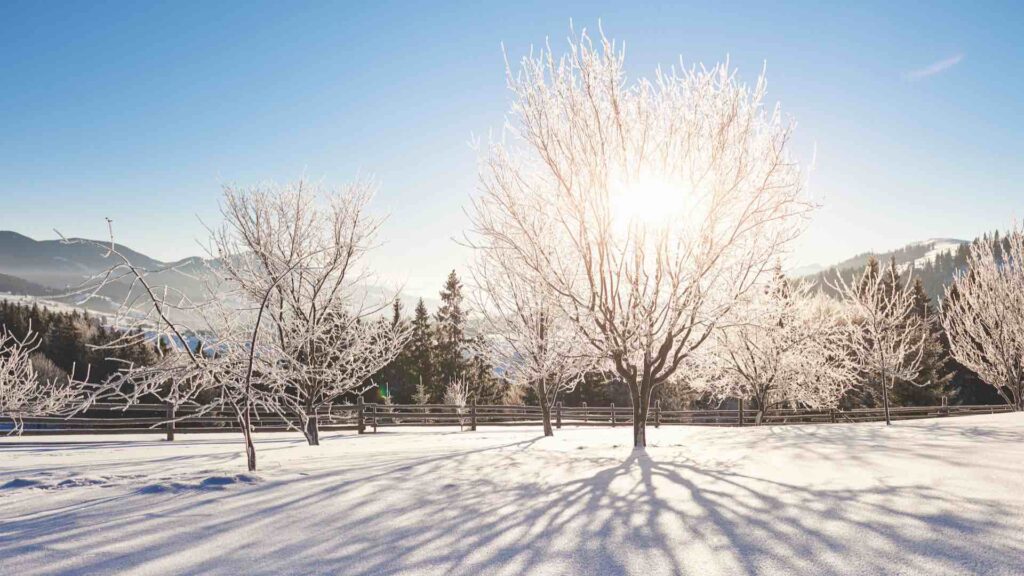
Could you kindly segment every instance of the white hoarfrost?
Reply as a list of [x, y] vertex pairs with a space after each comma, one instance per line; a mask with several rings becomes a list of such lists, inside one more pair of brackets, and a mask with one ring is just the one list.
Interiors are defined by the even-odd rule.
[[381, 221], [368, 215], [368, 205], [376, 189], [371, 181], [360, 180], [340, 189], [329, 189], [303, 181], [285, 185], [266, 185], [244, 188], [225, 187], [222, 211], [226, 223], [214, 237], [214, 246], [225, 277], [253, 302], [259, 302], [269, 293], [266, 311], [272, 343], [282, 356], [284, 378], [294, 393], [281, 397], [286, 407], [302, 419], [304, 435], [312, 446], [319, 441], [318, 415], [347, 395], [358, 394], [374, 384], [368, 379], [397, 356], [409, 335], [409, 326], [374, 317], [389, 301], [367, 303], [356, 288], [367, 279], [363, 258], [376, 244], [375, 237]]
[[943, 324], [949, 339], [951, 354], [964, 366], [977, 373], [982, 380], [995, 388], [1003, 399], [1017, 410], [1024, 410], [1024, 232], [1014, 228], [997, 247], [992, 241], [977, 241], [971, 246], [966, 269], [958, 273], [953, 283], [947, 290], [943, 304]]
[[30, 331], [24, 337], [19, 338], [4, 327], [0, 327], [0, 418], [11, 419], [13, 426], [9, 433], [20, 434], [23, 429], [23, 418], [35, 416], [51, 416], [68, 413], [76, 408], [83, 399], [83, 390], [74, 381], [53, 379], [48, 381], [37, 374], [32, 357], [40, 342], [38, 335]]
[[604, 38], [595, 43], [584, 33], [569, 39], [569, 52], [561, 58], [547, 49], [523, 59], [519, 70], [507, 72], [513, 102], [506, 139], [491, 143], [480, 162], [481, 192], [476, 205], [490, 216], [487, 224], [474, 231], [487, 237], [486, 243], [509, 251], [559, 298], [559, 306], [607, 369], [628, 387], [634, 412], [633, 445], [643, 448], [650, 398], [706, 340], [735, 299], [756, 284], [802, 227], [801, 216], [811, 208], [804, 198], [801, 171], [788, 150], [793, 125], [784, 119], [779, 108], [766, 105], [764, 77], [751, 87], [739, 81], [729, 65], [662, 70], [652, 79], [626, 80], [623, 50]]
[[720, 326], [697, 364], [697, 385], [712, 396], [723, 400], [731, 398], [752, 399], [760, 415], [766, 410], [781, 407], [834, 408], [857, 379], [856, 366], [850, 353], [848, 327], [842, 320], [841, 306], [825, 295], [811, 292], [809, 285], [792, 285], [778, 271], [773, 281], [736, 306]]
[[473, 244], [475, 251], [471, 269], [474, 286], [473, 293], [486, 335], [478, 344], [481, 353], [490, 360], [509, 387], [507, 397], [521, 399], [529, 389], [534, 393], [541, 408], [545, 436], [552, 436], [551, 412], [562, 394], [573, 390], [596, 365], [592, 349], [576, 330], [571, 319], [559, 305], [558, 298], [553, 288], [535, 276], [527, 263], [514, 251], [507, 248], [495, 231], [502, 217], [492, 213], [493, 205], [479, 203], [473, 215], [474, 223], [479, 231], [479, 242]]
[[733, 428], [663, 427], [649, 432], [647, 451], [634, 451], [620, 429], [563, 427], [556, 437], [544, 438], [539, 427], [485, 427], [474, 433], [450, 428], [404, 428], [376, 434], [324, 433], [319, 447], [308, 447], [298, 434], [257, 434], [262, 472], [238, 475], [243, 460], [231, 439], [218, 435], [182, 435], [173, 443], [152, 436], [0, 438], [0, 562], [4, 573], [31, 576], [49, 574], [341, 574], [357, 576], [668, 575], [791, 575], [1014, 576], [1024, 573], [1024, 493], [1020, 438], [1024, 436], [1024, 413], [903, 421], [887, 430], [881, 423]]
[[[372, 385], [368, 379], [397, 355], [407, 338], [408, 328], [370, 316], [389, 302], [368, 304], [354, 287], [366, 276], [360, 260], [373, 246], [379, 222], [365, 214], [374, 189], [371, 182], [360, 181], [336, 191], [302, 182], [288, 185], [267, 185], [244, 189], [225, 187], [222, 208], [224, 226], [211, 234], [211, 256], [203, 280], [208, 295], [199, 303], [154, 283], [154, 271], [137, 267], [113, 242], [101, 243], [84, 240], [105, 250], [112, 263], [110, 269], [87, 282], [80, 291], [92, 296], [108, 282], [121, 281], [131, 286], [118, 314], [116, 327], [125, 335], [110, 348], [144, 339], [163, 343], [160, 360], [153, 366], [128, 366], [93, 391], [92, 400], [111, 400], [125, 407], [155, 398], [177, 407], [189, 406], [193, 417], [227, 409], [236, 416], [244, 439], [250, 472], [256, 468], [255, 446], [251, 440], [252, 420], [265, 413], [303, 431], [310, 445], [318, 442], [317, 417], [335, 403]], [[176, 321], [174, 311], [188, 311], [191, 322]]]
[[889, 394], [897, 381], [911, 382], [917, 377], [924, 354], [929, 325], [935, 318], [922, 318], [917, 312], [909, 273], [903, 281], [894, 263], [879, 271], [876, 261], [867, 266], [862, 274], [848, 282], [838, 276], [836, 288], [839, 292], [843, 305], [843, 320], [847, 325], [850, 349], [866, 389], [881, 398], [887, 424], [891, 424]]

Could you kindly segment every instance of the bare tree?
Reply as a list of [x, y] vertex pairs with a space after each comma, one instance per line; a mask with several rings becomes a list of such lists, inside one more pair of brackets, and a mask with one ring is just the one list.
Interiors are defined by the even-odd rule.
[[705, 356], [710, 360], [705, 365], [706, 390], [716, 398], [754, 398], [758, 411], [758, 423], [762, 420], [765, 411], [779, 405], [816, 408], [834, 408], [857, 379], [856, 365], [848, 351], [847, 325], [842, 321], [840, 305], [825, 295], [812, 293], [809, 284], [791, 285], [779, 271], [773, 281], [734, 309], [728, 320], [717, 330]]
[[507, 71], [513, 102], [506, 141], [491, 142], [480, 168], [482, 195], [476, 200], [477, 210], [491, 215], [487, 224], [475, 230], [490, 244], [507, 250], [556, 295], [562, 311], [598, 357], [628, 386], [632, 402], [634, 446], [646, 446], [646, 421], [652, 393], [674, 375], [687, 356], [703, 344], [735, 299], [757, 283], [787, 244], [802, 228], [801, 217], [813, 207], [803, 197], [801, 172], [788, 152], [792, 124], [783, 120], [779, 107], [765, 108], [765, 78], [752, 87], [739, 82], [728, 64], [707, 68], [659, 70], [653, 79], [626, 80], [622, 50], [603, 37], [596, 47], [585, 32], [570, 39], [569, 53], [559, 59], [549, 48], [523, 59], [519, 72]]
[[[100, 400], [110, 400], [127, 408], [152, 397], [171, 405], [174, 410], [186, 405], [193, 409], [189, 414], [169, 421], [198, 417], [222, 410], [230, 410], [236, 415], [243, 437], [248, 469], [256, 471], [256, 452], [252, 436], [254, 415], [260, 411], [275, 414], [291, 427], [289, 416], [284, 409], [289, 392], [282, 377], [282, 354], [267, 336], [266, 312], [274, 288], [285, 276], [274, 278], [255, 302], [245, 303], [243, 296], [225, 285], [218, 266], [209, 268], [203, 280], [208, 296], [197, 303], [186, 295], [152, 283], [152, 277], [166, 270], [148, 270], [134, 264], [116, 245], [111, 227], [109, 243], [80, 239], [63, 240], [70, 243], [89, 244], [101, 249], [112, 262], [108, 269], [83, 283], [78, 291], [87, 298], [95, 297], [109, 282], [126, 282], [128, 291], [114, 318], [113, 329], [122, 335], [103, 347], [116, 350], [146, 340], [155, 343], [160, 354], [158, 361], [150, 366], [126, 365], [106, 381], [93, 385], [85, 381], [80, 385], [92, 389], [81, 410]], [[193, 344], [201, 334], [211, 338], [208, 348]], [[194, 324], [175, 319], [175, 312], [187, 312]]]
[[561, 393], [571, 391], [596, 364], [589, 346], [578, 334], [570, 320], [559, 306], [556, 293], [550, 286], [534, 277], [530, 268], [513, 252], [500, 245], [486, 244], [495, 238], [485, 233], [496, 224], [487, 211], [490, 205], [480, 204], [473, 219], [483, 232], [481, 244], [473, 244], [476, 254], [471, 268], [475, 289], [472, 293], [483, 322], [484, 338], [479, 342], [482, 354], [492, 363], [512, 390], [506, 397], [522, 397], [522, 391], [533, 389], [540, 405], [545, 436], [553, 436], [550, 413]]
[[367, 215], [367, 207], [375, 189], [371, 181], [360, 180], [340, 190], [331, 190], [303, 181], [287, 185], [266, 185], [243, 189], [225, 187], [222, 211], [226, 223], [214, 236], [213, 246], [227, 278], [253, 301], [268, 293], [267, 312], [274, 336], [290, 372], [290, 384], [296, 389], [294, 410], [302, 417], [304, 435], [311, 446], [319, 443], [318, 416], [345, 395], [359, 394], [374, 385], [368, 379], [396, 357], [410, 334], [407, 326], [372, 317], [392, 301], [388, 298], [370, 305], [364, 288], [369, 277], [361, 259], [373, 248], [380, 221]]
[[923, 357], [930, 319], [921, 317], [916, 311], [910, 273], [903, 282], [893, 260], [885, 271], [879, 272], [877, 262], [869, 263], [862, 275], [848, 282], [839, 275], [835, 287], [844, 302], [844, 318], [849, 328], [851, 350], [869, 390], [881, 396], [887, 425], [891, 424], [889, 393], [897, 381], [911, 382], [917, 377]]
[[33, 357], [41, 339], [30, 330], [21, 340], [2, 326], [0, 330], [0, 417], [9, 418], [14, 425], [8, 434], [20, 435], [24, 428], [24, 418], [36, 416], [53, 416], [72, 412], [84, 398], [82, 389], [70, 378], [41, 378], [36, 367], [38, 360]]
[[957, 274], [952, 285], [947, 289], [942, 308], [942, 322], [948, 336], [952, 356], [965, 367], [977, 373], [982, 380], [995, 388], [1002, 398], [1016, 410], [1024, 410], [1024, 232], [1014, 228], [1000, 245], [988, 240], [977, 241], [971, 246], [967, 260], [967, 267]]

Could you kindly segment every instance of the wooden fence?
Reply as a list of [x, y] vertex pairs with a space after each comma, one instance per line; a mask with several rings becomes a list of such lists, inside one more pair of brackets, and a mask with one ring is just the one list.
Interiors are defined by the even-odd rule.
[[[198, 406], [182, 406], [175, 410], [160, 404], [141, 404], [128, 407], [110, 404], [97, 404], [84, 414], [71, 417], [25, 417], [24, 435], [91, 434], [131, 434], [160, 433], [172, 440], [175, 434], [194, 433], [239, 432], [238, 422], [233, 413], [225, 411], [196, 414]], [[436, 404], [420, 405], [395, 405], [363, 403], [361, 399], [354, 405], [334, 405], [317, 413], [321, 431], [342, 431], [375, 432], [381, 428], [405, 426], [459, 426], [472, 431], [481, 426], [542, 426], [542, 413], [539, 406], [477, 405], [460, 406]], [[762, 413], [744, 408], [742, 403], [734, 410], [664, 410], [656, 403], [648, 414], [648, 425], [735, 426], [883, 421], [884, 415], [882, 408], [840, 410], [776, 409]], [[561, 402], [552, 409], [552, 426], [632, 426], [632, 411], [630, 406], [562, 406]], [[1007, 405], [922, 406], [890, 408], [891, 419], [900, 420], [1008, 412], [1013, 409]], [[287, 420], [276, 414], [256, 413], [253, 420], [256, 432], [280, 432], [298, 429], [289, 426]]]

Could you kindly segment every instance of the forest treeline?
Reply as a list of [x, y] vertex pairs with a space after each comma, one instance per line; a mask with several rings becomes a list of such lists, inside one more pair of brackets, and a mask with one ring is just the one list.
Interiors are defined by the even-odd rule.
[[[397, 299], [390, 309], [390, 322], [407, 326], [412, 336], [397, 357], [370, 379], [375, 386], [363, 395], [366, 400], [402, 404], [443, 402], [446, 386], [454, 380], [466, 381], [471, 397], [479, 403], [536, 403], [531, 390], [511, 389], [502, 385], [500, 371], [478, 352], [482, 335], [472, 327], [472, 313], [466, 302], [463, 284], [455, 271], [451, 272], [440, 292], [440, 306], [431, 312], [421, 298], [410, 312]], [[0, 323], [20, 339], [32, 331], [38, 343], [32, 361], [40, 378], [87, 378], [100, 383], [128, 364], [147, 365], [156, 361], [156, 346], [139, 342], [129, 346], [105, 347], [121, 335], [106, 327], [98, 317], [81, 311], [56, 311], [34, 304], [0, 301]], [[897, 383], [892, 394], [893, 404], [908, 406], [935, 405], [946, 395], [951, 404], [999, 404], [1004, 402], [994, 390], [949, 355], [949, 342], [939, 322], [934, 322], [920, 373], [915, 381]], [[957, 270], [964, 269], [971, 244], [962, 244], [957, 250], [942, 253], [912, 271], [906, 265], [925, 253], [893, 254], [887, 264], [902, 267], [904, 277], [911, 273], [916, 307], [922, 315], [937, 318], [938, 302]], [[590, 374], [572, 391], [562, 395], [565, 404], [628, 405], [629, 396], [625, 386], [601, 374]], [[850, 282], [867, 268], [881, 266], [873, 256], [865, 256], [864, 266], [821, 272], [807, 279], [828, 293], [834, 293], [837, 276]], [[720, 401], [681, 389], [662, 389], [662, 405], [675, 408], [719, 406]], [[841, 404], [847, 408], [876, 406], [877, 398], [851, 391]], [[1006, 240], [996, 232], [974, 240], [1003, 246]]]

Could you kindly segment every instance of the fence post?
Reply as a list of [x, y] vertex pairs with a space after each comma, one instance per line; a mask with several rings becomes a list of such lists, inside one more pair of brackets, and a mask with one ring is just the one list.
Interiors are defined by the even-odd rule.
[[562, 401], [558, 401], [556, 404], [556, 428], [559, 429], [561, 428], [562, 420]]
[[611, 410], [611, 423], [612, 427], [616, 427], [616, 419], [615, 404], [611, 402], [610, 406]]
[[358, 434], [365, 434], [365, 423], [364, 416], [365, 404], [362, 396], [358, 396], [356, 401], [357, 409], [357, 428]]
[[172, 403], [168, 402], [166, 405], [166, 419], [168, 420], [166, 426], [166, 441], [174, 441], [175, 433], [175, 426], [174, 422], [175, 414], [175, 409]]
[[944, 417], [949, 415], [948, 400], [948, 395], [943, 395], [941, 399], [941, 407], [938, 415]]
[[471, 431], [477, 431], [477, 406], [475, 398], [470, 401], [470, 427]]
[[830, 419], [831, 423], [836, 423], [836, 412], [835, 408], [831, 408], [829, 409]]
[[377, 433], [378, 417], [378, 412], [377, 407], [379, 406], [375, 403], [370, 405], [372, 414], [371, 421], [374, 433]]
[[583, 419], [584, 423], [587, 423], [588, 421], [589, 412], [587, 402], [583, 401], [585, 402], [582, 402], [583, 414]]
[[660, 428], [661, 420], [660, 399], [656, 400], [654, 410], [655, 428]]
[[738, 424], [741, 428], [744, 426], [744, 406], [743, 399], [742, 397], [738, 399]]

